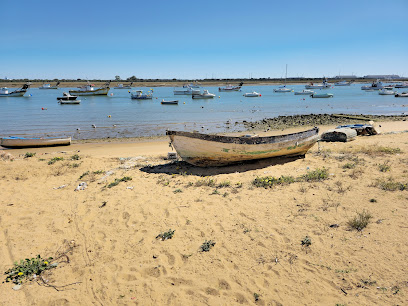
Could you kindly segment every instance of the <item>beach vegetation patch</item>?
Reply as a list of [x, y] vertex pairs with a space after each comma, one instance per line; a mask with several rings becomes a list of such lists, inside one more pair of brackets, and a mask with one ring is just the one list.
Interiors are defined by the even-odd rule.
[[105, 174], [105, 171], [101, 170], [96, 170], [98, 171], [93, 171], [93, 174]]
[[118, 178], [114, 180], [114, 181], [107, 185], [108, 188], [111, 188], [117, 185], [121, 182], [126, 182], [132, 180], [132, 178], [130, 177], [125, 176], [125, 177], [118, 179]]
[[184, 192], [180, 189], [176, 189], [172, 192], [175, 193], [181, 193]]
[[80, 174], [79, 180], [80, 180], [86, 176], [89, 175], [89, 171], [84, 172], [81, 176]]
[[172, 239], [172, 238], [174, 235], [175, 230], [173, 230], [169, 229], [167, 232], [163, 232], [156, 236], [156, 239], [159, 239], [163, 241], [170, 239]]
[[51, 165], [57, 162], [57, 161], [61, 161], [65, 159], [62, 157], [55, 157], [51, 159], [48, 163], [48, 165]]
[[327, 179], [329, 174], [328, 173], [328, 168], [327, 170], [324, 166], [323, 168], [319, 169], [321, 168], [314, 169], [316, 170], [309, 171], [305, 174], [299, 177], [299, 181], [314, 182], [321, 181]]
[[199, 180], [195, 183], [195, 187], [203, 187], [201, 186], [215, 187], [216, 185], [216, 181], [214, 179], [210, 178], [204, 178]]
[[295, 182], [297, 180], [292, 176], [282, 176], [278, 178], [277, 178], [270, 176], [266, 176], [264, 177], [258, 177], [253, 180], [252, 184], [257, 187], [271, 188], [277, 185], [287, 185]]
[[37, 154], [36, 153], [30, 152], [26, 152], [24, 156], [24, 158], [28, 158], [33, 157]]
[[312, 243], [311, 238], [307, 236], [305, 236], [301, 241], [301, 245], [304, 247], [309, 247]]
[[348, 221], [347, 224], [348, 225], [350, 229], [354, 229], [358, 231], [362, 231], [369, 223], [372, 216], [367, 210], [363, 210], [362, 212], [357, 213], [357, 215]]
[[387, 161], [383, 163], [378, 165], [378, 168], [380, 172], [386, 172], [390, 171], [391, 167], [392, 166], [390, 166], [388, 161]]
[[342, 168], [345, 169], [354, 169], [356, 167], [356, 163], [347, 163], [343, 165]]
[[211, 240], [207, 241], [206, 239], [205, 241], [200, 247], [200, 251], [202, 252], [206, 252], [210, 251], [211, 248], [215, 246], [216, 242]]
[[400, 182], [395, 181], [392, 177], [389, 178], [385, 180], [377, 180], [374, 184], [374, 186], [379, 188], [385, 191], [395, 191], [399, 190], [401, 191], [406, 190], [408, 189], [408, 185], [406, 182], [405, 184]]
[[359, 150], [360, 152], [370, 156], [387, 155], [391, 155], [400, 154], [404, 152], [399, 148], [387, 147], [383, 146], [371, 145], [373, 146], [368, 146], [364, 147]]
[[229, 181], [224, 181], [220, 183], [217, 185], [217, 188], [224, 188], [229, 187], [231, 186], [231, 182]]
[[51, 269], [56, 267], [57, 265], [52, 263], [53, 258], [49, 257], [48, 259], [44, 259], [38, 254], [37, 257], [29, 259], [27, 258], [19, 262], [15, 262], [13, 267], [9, 269], [5, 272], [6, 278], [6, 282], [12, 282], [17, 285], [21, 285], [25, 279], [30, 280], [35, 279], [40, 276], [43, 271]]
[[81, 159], [79, 155], [77, 154], [73, 155], [72, 155], [70, 159], [73, 160], [80, 160]]

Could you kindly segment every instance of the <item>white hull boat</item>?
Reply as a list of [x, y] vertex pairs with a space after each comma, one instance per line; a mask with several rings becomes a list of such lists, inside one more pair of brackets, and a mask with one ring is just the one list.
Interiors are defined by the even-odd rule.
[[408, 97], [408, 92], [404, 92], [402, 93], [398, 93], [394, 96], [397, 97]]
[[342, 81], [334, 83], [335, 86], [349, 86], [354, 82], [352, 81], [348, 81], [350, 82], [345, 81]]
[[250, 93], [246, 93], [242, 96], [247, 97], [260, 97], [261, 95], [261, 94], [255, 91], [254, 91]]
[[228, 85], [224, 87], [220, 87], [218, 88], [219, 92], [227, 92], [236, 91], [240, 91], [243, 84], [243, 82], [241, 82], [238, 86]]
[[134, 91], [136, 92], [131, 93], [131, 99], [144, 100], [151, 99], [153, 98], [153, 94], [149, 92], [146, 94], [142, 93], [144, 92], [140, 90]]
[[305, 88], [308, 89], [327, 89], [331, 87], [331, 84], [327, 83], [315, 84], [312, 83], [310, 84], [305, 85]]
[[1, 88], [0, 91], [0, 97], [17, 97], [24, 96], [24, 95], [29, 87], [30, 86], [29, 84], [25, 84], [22, 88], [18, 89], [15, 90], [10, 92], [8, 88], [6, 87]]
[[288, 88], [287, 88], [284, 86], [273, 90], [275, 92], [279, 93], [283, 93], [292, 92], [292, 89]]
[[334, 95], [330, 93], [324, 93], [322, 94], [315, 94], [309, 95], [313, 98], [332, 98]]
[[51, 84], [44, 84], [38, 88], [41, 89], [58, 89], [58, 85], [60, 84], [59, 80], [56, 84], [57, 85], [51, 86]]
[[239, 137], [215, 135], [176, 131], [167, 131], [165, 134], [169, 136], [172, 145], [183, 160], [193, 165], [205, 167], [210, 166], [221, 166], [253, 160], [284, 156], [303, 156], [315, 144], [318, 139], [318, 127], [313, 129], [291, 134], [263, 137], [245, 137], [247, 136]]
[[201, 93], [199, 94], [193, 94], [192, 97], [194, 99], [211, 99], [215, 97], [216, 95], [211, 93], [210, 94], [208, 90], [204, 90], [202, 94]]
[[63, 146], [71, 144], [71, 137], [65, 138], [34, 138], [12, 137], [7, 137], [5, 138], [1, 138], [1, 146], [8, 148], [18, 148], [33, 147], [56, 146]]
[[397, 84], [396, 83], [395, 88], [408, 88], [408, 82], [404, 82], [404, 83]]
[[361, 87], [361, 90], [379, 90], [384, 89], [384, 86], [382, 82], [377, 80], [378, 81], [374, 82], [370, 85], [366, 85]]
[[382, 89], [378, 91], [378, 94], [381, 95], [393, 95], [397, 94], [397, 92], [390, 90], [384, 89]]
[[88, 83], [87, 85], [82, 86], [77, 89], [79, 90], [73, 90], [69, 91], [70, 94], [75, 95], [86, 96], [103, 95], [107, 95], [109, 91], [109, 83], [111, 82], [107, 82], [103, 87], [99, 88], [94, 88], [94, 86], [93, 85]]
[[118, 86], [113, 88], [116, 89], [131, 89], [133, 84], [133, 82], [129, 84], [118, 84]]
[[309, 95], [309, 96], [315, 93], [313, 90], [303, 89], [305, 90], [294, 92], [295, 95]]

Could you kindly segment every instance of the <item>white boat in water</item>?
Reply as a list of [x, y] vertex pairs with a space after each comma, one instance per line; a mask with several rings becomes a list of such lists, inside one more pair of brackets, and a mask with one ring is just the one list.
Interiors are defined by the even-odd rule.
[[361, 87], [361, 90], [379, 90], [384, 88], [384, 86], [382, 82], [378, 80], [377, 81], [373, 81], [371, 85], [366, 85]]
[[313, 90], [303, 89], [305, 90], [294, 92], [295, 95], [309, 95], [309, 96], [315, 93]]
[[332, 98], [334, 95], [330, 93], [324, 93], [322, 94], [315, 94], [309, 95], [313, 98]]
[[193, 165], [205, 167], [210, 166], [221, 166], [253, 160], [263, 159], [282, 156], [303, 156], [315, 144], [318, 139], [319, 128], [314, 128], [309, 130], [296, 133], [281, 135], [261, 137], [257, 136], [250, 137], [246, 136], [238, 137], [196, 133], [192, 132], [174, 131], [167, 131], [165, 134], [169, 136], [172, 145], [183, 160]]
[[51, 84], [44, 84], [38, 88], [41, 89], [58, 89], [58, 87], [60, 83], [60, 81], [59, 81], [55, 84], [57, 85], [51, 86]]
[[62, 146], [71, 144], [71, 137], [63, 138], [33, 138], [15, 137], [10, 137], [0, 138], [0, 146], [8, 148], [18, 148], [33, 147], [56, 146]]
[[352, 81], [348, 81], [342, 80], [344, 81], [340, 81], [333, 84], [336, 86], [349, 86], [354, 82]]
[[80, 87], [78, 87], [78, 90], [70, 90], [69, 93], [73, 95], [91, 96], [94, 95], [107, 95], [109, 91], [110, 87], [109, 86], [110, 82], [109, 80], [106, 84], [99, 88], [95, 88], [93, 84], [89, 83]]
[[193, 94], [192, 97], [194, 99], [211, 99], [215, 97], [216, 95], [211, 93], [210, 94], [208, 90], [204, 90], [203, 93], [197, 94]]
[[117, 84], [119, 85], [113, 88], [115, 89], [131, 89], [133, 84], [133, 82], [129, 83], [131, 84]]
[[218, 88], [219, 92], [227, 92], [236, 91], [240, 91], [243, 84], [243, 82], [239, 82], [241, 83], [238, 86], [234, 86], [230, 84], [224, 87], [220, 87]]
[[261, 97], [261, 94], [255, 91], [254, 91], [250, 93], [246, 93], [242, 96], [249, 97]]
[[397, 94], [397, 92], [390, 90], [386, 89], [382, 89], [378, 91], [378, 94], [381, 95], [393, 95]]
[[177, 88], [173, 90], [174, 95], [195, 95], [200, 94], [200, 89], [192, 88], [188, 86], [189, 87]]
[[408, 82], [405, 82], [397, 84], [396, 83], [395, 88], [408, 88]]
[[308, 89], [326, 89], [331, 87], [332, 85], [332, 84], [327, 82], [326, 78], [324, 78], [322, 82], [323, 83], [315, 83], [311, 82], [310, 84], [305, 85], [305, 88]]
[[408, 92], [402, 92], [404, 93], [399, 93], [395, 94], [395, 97], [408, 97]]
[[178, 102], [178, 100], [174, 100], [166, 101], [163, 99], [161, 102], [161, 104], [166, 105], [178, 105], [179, 100]]
[[148, 93], [143, 93], [143, 91], [141, 90], [137, 90], [133, 92], [131, 92], [131, 99], [135, 99], [142, 100], [152, 99], [154, 94], [149, 91]]
[[285, 78], [284, 85], [279, 87], [280, 88], [274, 89], [274, 92], [281, 93], [285, 93], [294, 91], [291, 89], [286, 87], [287, 73], [287, 65], [286, 63], [286, 67]]
[[0, 97], [15, 97], [24, 96], [24, 95], [30, 86], [30, 85], [31, 84], [27, 83], [20, 88], [13, 91], [11, 91], [6, 87], [0, 88]]
[[80, 104], [81, 100], [77, 100], [78, 96], [74, 96], [66, 92], [63, 92], [63, 96], [57, 98], [58, 102], [58, 103], [63, 104]]

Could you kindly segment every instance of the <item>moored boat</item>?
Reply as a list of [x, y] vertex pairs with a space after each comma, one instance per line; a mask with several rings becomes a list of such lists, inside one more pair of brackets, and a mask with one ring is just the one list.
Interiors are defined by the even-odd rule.
[[333, 84], [336, 86], [349, 86], [354, 82], [352, 81], [348, 81], [342, 80], [344, 81], [340, 81]]
[[408, 88], [408, 82], [405, 82], [397, 84], [396, 83], [395, 88]]
[[181, 158], [185, 161], [193, 165], [205, 167], [208, 166], [220, 166], [253, 160], [284, 156], [303, 156], [315, 144], [318, 139], [319, 128], [315, 128], [301, 132], [283, 135], [261, 137], [257, 136], [253, 137], [249, 137], [245, 136], [241, 137], [214, 135], [190, 132], [174, 131], [167, 131], [166, 133], [170, 138], [171, 143]]
[[408, 97], [408, 92], [402, 92], [404, 93], [399, 93], [395, 94], [395, 97]]
[[137, 90], [133, 92], [131, 92], [131, 99], [135, 99], [144, 100], [151, 99], [153, 98], [153, 94], [149, 92], [144, 94], [142, 90]]
[[63, 104], [80, 104], [81, 100], [77, 100], [78, 96], [74, 96], [69, 94], [69, 93], [64, 92], [62, 97], [56, 98], [58, 99], [58, 103]]
[[285, 78], [284, 85], [279, 87], [279, 88], [273, 90], [274, 92], [283, 93], [292, 92], [292, 89], [286, 87], [287, 73], [287, 65], [286, 63], [286, 67]]
[[63, 146], [71, 144], [71, 137], [63, 138], [32, 138], [16, 137], [12, 136], [10, 137], [1, 138], [0, 145], [7, 148], [18, 148], [33, 147], [56, 146]]
[[133, 84], [133, 82], [129, 83], [131, 84], [117, 84], [119, 85], [113, 88], [115, 89], [131, 89], [131, 88]]
[[200, 89], [192, 88], [188, 86], [188, 87], [179, 88], [175, 88], [173, 91], [174, 95], [189, 95], [200, 94]]
[[89, 83], [80, 87], [78, 87], [78, 90], [70, 90], [69, 93], [73, 95], [84, 95], [88, 96], [95, 95], [107, 95], [109, 91], [110, 87], [109, 88], [110, 81], [109, 81], [103, 85], [103, 86], [99, 88], [95, 88], [94, 85]]
[[309, 96], [315, 93], [313, 90], [303, 89], [305, 90], [294, 92], [295, 95], [309, 95]]
[[30, 85], [31, 84], [27, 83], [20, 88], [10, 92], [8, 88], [6, 87], [0, 88], [0, 97], [15, 97], [24, 96], [24, 95], [30, 86]]
[[58, 87], [60, 83], [60, 81], [59, 81], [55, 84], [57, 85], [51, 86], [51, 84], [44, 84], [38, 88], [41, 89], [58, 89]]
[[211, 99], [215, 97], [216, 95], [211, 93], [210, 94], [208, 90], [204, 90], [203, 93], [195, 94], [192, 95], [192, 98], [195, 99]]
[[161, 102], [161, 104], [168, 105], [178, 105], [178, 102], [180, 101], [176, 100], [165, 101], [164, 98]]
[[242, 96], [247, 97], [261, 97], [261, 94], [255, 91], [249, 93], [246, 93]]
[[218, 88], [219, 92], [227, 92], [236, 91], [240, 91], [243, 84], [243, 82], [239, 82], [241, 83], [238, 86], [234, 86], [230, 84], [224, 87], [220, 87]]
[[312, 98], [332, 98], [334, 95], [330, 93], [317, 94], [315, 93], [310, 95]]
[[312, 82], [309, 84], [305, 85], [305, 88], [308, 89], [326, 89], [331, 87], [333, 85], [330, 83], [328, 83], [326, 78], [324, 78], [322, 82], [323, 83], [320, 83], [316, 84]]
[[397, 94], [397, 92], [387, 89], [382, 89], [378, 91], [378, 94], [381, 95], [393, 95]]
[[373, 81], [371, 85], [366, 85], [361, 87], [361, 90], [379, 90], [384, 88], [384, 86], [382, 82], [378, 80], [377, 81]]

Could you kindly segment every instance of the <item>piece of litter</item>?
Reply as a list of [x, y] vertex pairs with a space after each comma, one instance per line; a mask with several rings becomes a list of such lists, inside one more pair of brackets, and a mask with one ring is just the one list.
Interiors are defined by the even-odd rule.
[[22, 285], [15, 285], [12, 289], [16, 291], [21, 289]]
[[135, 188], [133, 186], [129, 186], [125, 188], [128, 189], [133, 190]]
[[168, 152], [167, 157], [168, 160], [177, 160], [177, 153], [175, 152]]
[[58, 187], [53, 187], [53, 189], [61, 189], [66, 187], [69, 186], [65, 184], [63, 185], [62, 185]]
[[83, 190], [87, 188], [87, 184], [86, 182], [82, 182], [76, 187], [75, 191]]

